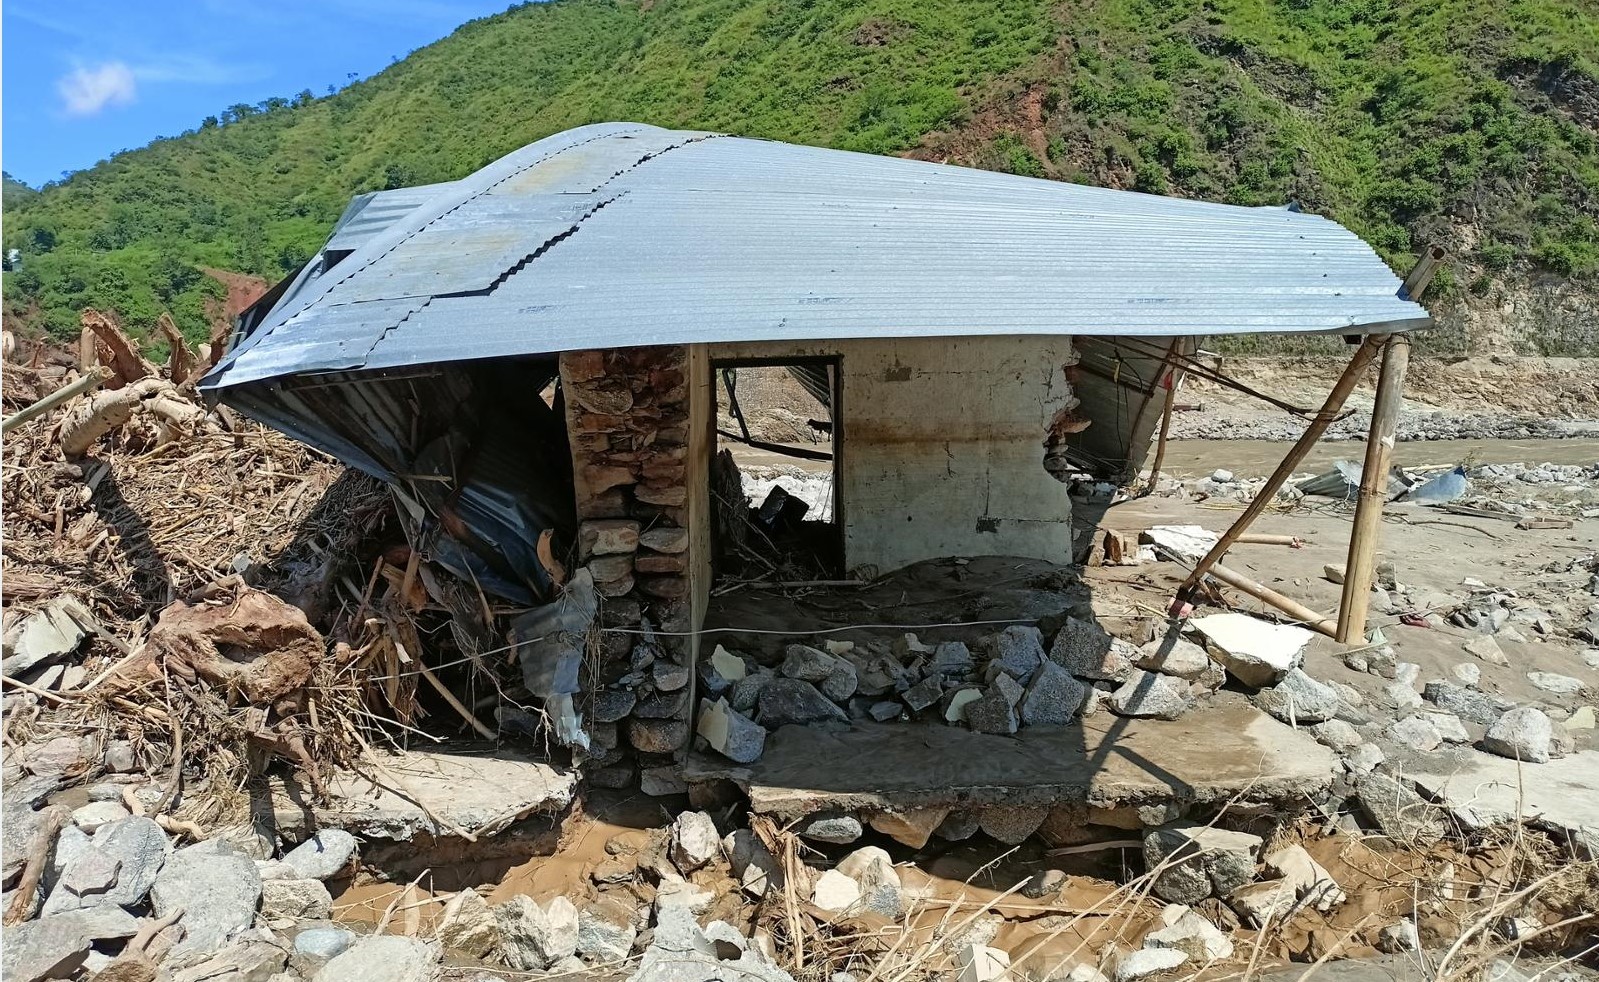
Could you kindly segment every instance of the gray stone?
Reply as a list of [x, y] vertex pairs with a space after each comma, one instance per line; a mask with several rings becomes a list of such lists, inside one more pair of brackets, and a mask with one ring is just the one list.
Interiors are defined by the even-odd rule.
[[1131, 645], [1112, 636], [1096, 623], [1068, 616], [1057, 634], [1048, 654], [1049, 659], [1067, 669], [1072, 674], [1082, 678], [1120, 682], [1127, 680], [1133, 670], [1133, 660], [1139, 656], [1139, 651]]
[[919, 712], [938, 703], [943, 694], [942, 677], [935, 672], [907, 689], [903, 695], [906, 705], [913, 711]]
[[1506, 711], [1514, 707], [1514, 703], [1443, 680], [1432, 680], [1424, 684], [1423, 695], [1426, 700], [1466, 721], [1489, 727]]
[[689, 723], [682, 719], [648, 718], [635, 716], [629, 718], [626, 723], [629, 743], [636, 749], [647, 753], [672, 754], [687, 743], [689, 736]]
[[1186, 822], [1146, 830], [1142, 843], [1146, 868], [1153, 870], [1164, 863], [1165, 867], [1155, 880], [1152, 889], [1156, 895], [1171, 902], [1192, 905], [1212, 895], [1224, 898], [1253, 879], [1255, 862], [1263, 841], [1259, 836]]
[[357, 844], [354, 836], [343, 829], [330, 828], [320, 830], [283, 856], [283, 862], [297, 870], [302, 877], [323, 880], [329, 879], [345, 869], [355, 854]]
[[1087, 696], [1088, 687], [1052, 660], [1046, 660], [1040, 665], [1028, 687], [1020, 706], [1022, 723], [1029, 726], [1046, 725], [1061, 726], [1069, 724], [1076, 716]]
[[1483, 635], [1466, 642], [1463, 647], [1465, 651], [1482, 661], [1497, 666], [1509, 666], [1509, 660], [1496, 640], [1491, 636]]
[[979, 815], [979, 826], [983, 832], [1000, 842], [1009, 845], [1018, 845], [1037, 832], [1049, 814], [1049, 808], [1041, 806], [1031, 807], [1014, 806], [985, 808]]
[[1135, 664], [1137, 668], [1191, 680], [1196, 679], [1214, 664], [1209, 656], [1201, 646], [1185, 639], [1176, 631], [1170, 631], [1165, 635], [1148, 642], [1139, 648]]
[[317, 927], [299, 932], [294, 938], [293, 949], [293, 956], [296, 960], [314, 964], [318, 967], [347, 950], [356, 941], [357, 935], [353, 932], [339, 927]]
[[1234, 949], [1232, 939], [1203, 916], [1183, 905], [1174, 904], [1166, 907], [1161, 913], [1158, 928], [1145, 936], [1144, 947], [1174, 949], [1185, 953], [1197, 961], [1206, 962], [1232, 957]]
[[670, 859], [685, 876], [703, 866], [719, 854], [721, 837], [712, 818], [704, 812], [691, 811], [679, 814], [673, 822], [669, 850]]
[[[90, 841], [94, 850], [118, 863], [117, 883], [105, 892], [81, 898], [58, 886], [45, 901], [42, 914], [50, 915], [102, 904], [112, 904], [127, 908], [135, 907], [143, 902], [171, 853], [171, 846], [164, 832], [155, 821], [143, 817], [129, 817], [99, 828]], [[71, 866], [88, 854], [88, 850], [78, 850], [73, 861], [62, 864], [61, 879], [72, 876]]]
[[1441, 712], [1426, 712], [1422, 714], [1446, 743], [1464, 744], [1471, 742], [1471, 738], [1460, 719], [1451, 713]]
[[772, 890], [781, 889], [785, 881], [783, 869], [774, 856], [758, 838], [749, 829], [737, 829], [723, 839], [723, 849], [728, 858], [733, 876], [747, 894], [758, 900]]
[[1338, 693], [1332, 687], [1313, 678], [1297, 667], [1288, 671], [1275, 685], [1259, 690], [1252, 699], [1257, 706], [1279, 720], [1293, 725], [1323, 722], [1334, 717], [1340, 705]]
[[1021, 893], [1030, 899], [1038, 899], [1059, 893], [1068, 883], [1068, 876], [1064, 871], [1057, 869], [1049, 869], [1033, 875], [1021, 889]]
[[579, 912], [576, 954], [591, 963], [619, 963], [629, 956], [637, 935], [632, 909], [618, 900], [606, 897], [587, 905]]
[[966, 703], [963, 710], [963, 717], [973, 732], [995, 734], [1013, 734], [1018, 730], [1019, 722], [1015, 707], [1008, 694], [1001, 686], [1000, 680], [1009, 681], [1013, 687], [1015, 682], [1002, 674], [979, 698]]
[[1344, 765], [1351, 774], [1362, 775], [1369, 774], [1386, 760], [1386, 756], [1379, 746], [1373, 743], [1363, 743], [1347, 751], [1344, 760]]
[[941, 676], [951, 678], [965, 678], [970, 676], [976, 668], [969, 648], [962, 641], [940, 642], [932, 651], [932, 655], [928, 670], [929, 675]]
[[859, 904], [862, 908], [893, 920], [900, 918], [906, 909], [901, 893], [902, 885], [898, 874], [889, 855], [879, 847], [869, 846], [857, 850], [840, 860], [835, 869], [855, 882], [859, 889]]
[[1385, 732], [1388, 738], [1394, 742], [1411, 750], [1425, 753], [1436, 749], [1442, 742], [1442, 737], [1433, 725], [1426, 719], [1418, 715], [1412, 715], [1396, 721], [1388, 726]]
[[872, 703], [868, 710], [868, 714], [875, 722], [886, 722], [896, 719], [903, 713], [904, 707], [897, 701], [887, 700]]
[[71, 814], [71, 820], [76, 827], [91, 835], [101, 827], [128, 817], [130, 813], [119, 801], [95, 801], [75, 809]]
[[1420, 707], [1423, 702], [1422, 696], [1416, 692], [1411, 682], [1396, 681], [1384, 686], [1383, 693], [1385, 702], [1394, 709], [1402, 712]]
[[262, 891], [262, 884], [253, 860], [230, 847], [224, 847], [227, 851], [203, 849], [202, 843], [175, 852], [162, 867], [150, 891], [153, 909], [157, 916], [163, 916], [178, 908], [183, 908], [184, 937], [172, 950], [173, 954], [214, 951], [234, 933], [253, 924]]
[[1404, 919], [1381, 929], [1375, 946], [1384, 953], [1400, 953], [1420, 950], [1420, 940], [1415, 922]]
[[1133, 670], [1128, 678], [1107, 700], [1112, 711], [1122, 716], [1176, 719], [1189, 708], [1191, 701], [1189, 682], [1178, 677]]
[[673, 765], [664, 765], [655, 767], [643, 768], [639, 773], [639, 788], [646, 796], [661, 797], [686, 793], [688, 788], [680, 767]]
[[965, 841], [981, 829], [981, 814], [974, 810], [954, 810], [949, 813], [934, 831], [934, 835], [949, 841]]
[[14, 627], [9, 616], [0, 657], [0, 671], [13, 678], [20, 677], [33, 668], [61, 658], [73, 652], [89, 633], [86, 625], [96, 625], [93, 615], [74, 597], [62, 595], [51, 598], [42, 609], [27, 615]]
[[414, 938], [397, 935], [383, 935], [363, 938], [327, 963], [314, 977], [313, 982], [432, 982], [436, 977], [441, 954], [437, 946]]
[[1312, 726], [1312, 733], [1319, 742], [1333, 750], [1342, 753], [1349, 751], [1364, 742], [1362, 737], [1352, 724], [1340, 719], [1333, 719]]
[[1423, 799], [1410, 785], [1385, 774], [1373, 772], [1363, 777], [1356, 787], [1362, 812], [1386, 835], [1405, 844], [1431, 844], [1441, 838], [1445, 831], [1442, 810]]
[[696, 725], [698, 734], [718, 753], [737, 763], [749, 764], [759, 759], [765, 749], [766, 729], [735, 710], [722, 698], [702, 706]]
[[801, 820], [796, 829], [797, 835], [810, 840], [838, 844], [846, 844], [856, 841], [865, 832], [861, 823], [855, 816], [842, 814], [820, 814]]
[[527, 895], [516, 895], [507, 902], [493, 908], [500, 935], [498, 958], [509, 967], [523, 971], [545, 971], [561, 959], [575, 954], [578, 935], [578, 910], [565, 896], [553, 898], [545, 908], [541, 908]]
[[831, 720], [848, 723], [848, 715], [823, 695], [813, 684], [802, 680], [782, 677], [773, 679], [764, 686], [759, 694], [757, 721], [770, 729], [792, 724], [809, 724]]
[[231, 944], [202, 961], [187, 963], [170, 976], [171, 982], [266, 982], [285, 969], [290, 957], [290, 950], [275, 939], [253, 937]]
[[1112, 977], [1115, 982], [1129, 982], [1169, 971], [1181, 965], [1189, 959], [1189, 955], [1184, 951], [1174, 948], [1144, 948], [1126, 954], [1117, 960]]
[[1527, 673], [1527, 678], [1538, 689], [1558, 695], [1578, 695], [1582, 693], [1585, 685], [1577, 678], [1555, 673], [1537, 671]]
[[853, 664], [844, 659], [806, 645], [792, 644], [786, 648], [785, 659], [780, 668], [781, 675], [791, 679], [797, 679], [815, 684], [822, 693], [835, 702], [842, 702], [855, 693], [857, 686], [857, 674]]
[[21, 755], [23, 764], [33, 775], [60, 776], [81, 772], [88, 759], [89, 749], [84, 739], [80, 737], [62, 736], [40, 743], [26, 744]]
[[[120, 868], [120, 861], [91, 846], [77, 860], [64, 870], [59, 882], [60, 888], [85, 899], [92, 895], [103, 895], [115, 885]], [[94, 901], [90, 900], [82, 906], [92, 906]]]
[[842, 654], [855, 667], [857, 678], [857, 694], [871, 697], [887, 695], [905, 687], [910, 681], [903, 666], [891, 656], [880, 651], [873, 651], [862, 654], [851, 651]]
[[327, 889], [319, 879], [276, 879], [262, 881], [260, 915], [264, 921], [273, 921], [326, 918], [331, 913], [332, 899]]
[[132, 937], [138, 930], [138, 920], [118, 907], [102, 906], [43, 917], [5, 928], [0, 937], [0, 977], [9, 982], [37, 982], [37, 980], [67, 978], [82, 965], [94, 941]]
[[1489, 727], [1481, 743], [1482, 749], [1499, 756], [1535, 763], [1544, 763], [1550, 760], [1553, 726], [1548, 716], [1536, 708], [1527, 707], [1509, 710]]
[[655, 690], [663, 692], [674, 692], [685, 688], [692, 674], [687, 667], [667, 660], [657, 660], [651, 664], [651, 675]]
[[727, 692], [727, 699], [733, 709], [746, 714], [753, 712], [756, 708], [761, 688], [774, 676], [768, 671], [755, 671], [736, 681]]
[[1481, 670], [1475, 663], [1461, 663], [1451, 667], [1451, 673], [1460, 684], [1472, 687], [1478, 686], [1481, 679]]
[[1023, 683], [1028, 682], [1046, 656], [1042, 644], [1042, 635], [1036, 627], [1013, 625], [987, 639], [992, 664], [997, 664], [1011, 677]]
[[595, 692], [589, 707], [589, 719], [597, 723], [614, 723], [626, 718], [632, 711], [637, 701], [636, 693], [628, 690], [609, 689]]

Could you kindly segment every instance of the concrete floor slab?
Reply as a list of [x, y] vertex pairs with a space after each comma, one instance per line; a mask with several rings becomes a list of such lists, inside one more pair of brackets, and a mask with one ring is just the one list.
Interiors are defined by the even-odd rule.
[[935, 723], [857, 724], [849, 727], [789, 726], [770, 734], [762, 759], [748, 766], [733, 765], [712, 754], [692, 754], [686, 771], [690, 782], [726, 778], [746, 789], [755, 811], [791, 818], [823, 810], [1082, 803], [1105, 808], [1173, 801], [1216, 805], [1236, 796], [1247, 802], [1302, 802], [1328, 788], [1337, 770], [1337, 758], [1303, 731], [1295, 731], [1260, 712], [1232, 693], [1222, 693], [1210, 704], [1195, 708], [1176, 721], [1123, 719], [1103, 711], [1072, 727], [1026, 728], [1014, 736], [989, 735]]
[[1478, 752], [1447, 773], [1409, 775], [1425, 793], [1445, 805], [1466, 827], [1477, 828], [1516, 821], [1518, 816], [1558, 835], [1568, 835], [1590, 852], [1599, 854], [1599, 751], [1586, 751], [1545, 763], [1523, 763]]

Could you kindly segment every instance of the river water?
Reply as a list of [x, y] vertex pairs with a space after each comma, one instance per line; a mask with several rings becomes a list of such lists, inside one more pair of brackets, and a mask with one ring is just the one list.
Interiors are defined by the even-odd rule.
[[[1495, 440], [1455, 440], [1402, 442], [1397, 445], [1392, 461], [1404, 468], [1462, 463], [1468, 453], [1475, 452], [1477, 464], [1518, 463], [1599, 464], [1599, 440], [1571, 439]], [[1269, 474], [1293, 445], [1288, 442], [1257, 440], [1175, 440], [1168, 443], [1163, 472], [1168, 475], [1199, 475], [1222, 467], [1243, 476]], [[1366, 450], [1364, 442], [1342, 440], [1317, 443], [1296, 470], [1302, 472], [1329, 469], [1338, 458], [1360, 463]]]

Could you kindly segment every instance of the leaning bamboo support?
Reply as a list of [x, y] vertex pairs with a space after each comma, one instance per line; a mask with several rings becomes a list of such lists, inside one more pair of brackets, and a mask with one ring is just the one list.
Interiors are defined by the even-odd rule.
[[1157, 485], [1165, 457], [1176, 392], [1176, 370], [1172, 368], [1166, 378], [1166, 387], [1155, 454], [1151, 467], [1146, 492], [1151, 494]]
[[1338, 626], [1336, 621], [1219, 563], [1214, 563], [1208, 572], [1214, 578], [1272, 606], [1309, 628], [1330, 637], [1335, 636]]
[[1242, 514], [1192, 570], [1179, 589], [1175, 608], [1185, 608], [1195, 587], [1212, 567], [1216, 565], [1274, 499], [1278, 491], [1331, 424], [1378, 351], [1387, 336], [1369, 336], [1359, 347], [1320, 409], [1311, 420], [1305, 431]]
[[1387, 494], [1387, 479], [1395, 438], [1409, 356], [1410, 342], [1404, 335], [1394, 335], [1386, 342], [1367, 442], [1360, 490], [1352, 529], [1336, 637], [1340, 642], [1348, 644], [1364, 638], [1375, 564], [1378, 531]]

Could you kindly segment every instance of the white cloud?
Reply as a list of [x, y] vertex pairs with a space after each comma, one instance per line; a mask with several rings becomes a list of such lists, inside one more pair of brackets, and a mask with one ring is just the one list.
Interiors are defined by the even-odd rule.
[[57, 86], [66, 113], [71, 116], [93, 116], [109, 106], [131, 104], [137, 95], [135, 73], [122, 61], [109, 61], [93, 67], [79, 66], [58, 81]]

